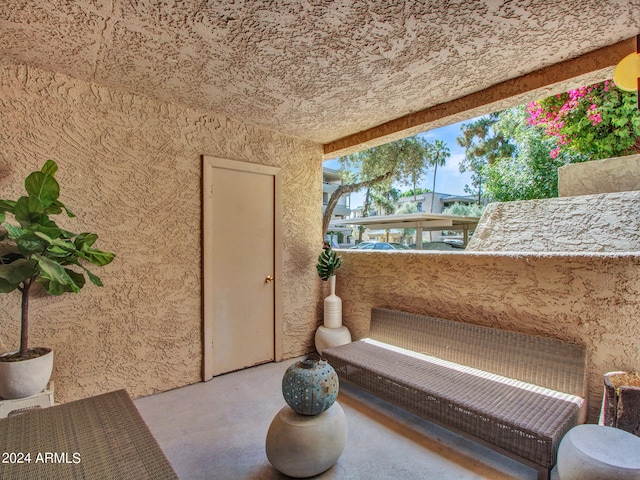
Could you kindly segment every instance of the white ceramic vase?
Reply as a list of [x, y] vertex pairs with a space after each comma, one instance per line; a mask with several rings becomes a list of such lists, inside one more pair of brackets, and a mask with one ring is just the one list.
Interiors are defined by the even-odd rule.
[[324, 327], [329, 328], [340, 328], [342, 325], [342, 299], [335, 294], [336, 275], [329, 277], [330, 295], [324, 299]]

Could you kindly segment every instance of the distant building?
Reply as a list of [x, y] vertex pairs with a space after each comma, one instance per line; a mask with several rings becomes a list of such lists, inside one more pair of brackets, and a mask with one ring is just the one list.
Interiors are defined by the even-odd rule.
[[[338, 244], [352, 244], [354, 241], [351, 235], [352, 229], [342, 226], [337, 226], [333, 224], [333, 220], [338, 220], [350, 218], [351, 214], [350, 203], [350, 194], [346, 194], [340, 198], [332, 214], [328, 232], [334, 232], [334, 235], [327, 235], [326, 241], [328, 241], [334, 246], [338, 246]], [[338, 171], [323, 166], [323, 201], [322, 212], [325, 213], [329, 199], [339, 186], [343, 184], [342, 179]]]

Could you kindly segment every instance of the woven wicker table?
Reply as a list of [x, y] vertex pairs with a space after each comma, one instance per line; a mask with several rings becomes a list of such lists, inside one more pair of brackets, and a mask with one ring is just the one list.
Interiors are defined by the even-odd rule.
[[125, 390], [113, 392], [39, 410], [35, 410], [0, 420], [0, 480], [80, 479], [122, 480], [165, 479], [177, 480], [177, 476]]

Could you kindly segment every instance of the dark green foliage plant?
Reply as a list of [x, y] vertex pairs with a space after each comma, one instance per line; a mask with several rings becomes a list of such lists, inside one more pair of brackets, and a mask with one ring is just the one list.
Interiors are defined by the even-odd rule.
[[335, 273], [341, 265], [341, 257], [337, 255], [337, 253], [329, 247], [325, 246], [317, 261], [317, 271], [320, 277], [323, 281], [327, 281], [331, 276], [335, 275]]
[[[103, 267], [114, 260], [115, 254], [92, 248], [99, 236], [94, 233], [84, 233], [76, 234], [59, 227], [50, 217], [65, 212], [68, 217], [76, 217], [59, 199], [60, 187], [54, 176], [58, 169], [57, 164], [52, 160], [47, 160], [41, 170], [33, 172], [26, 177], [24, 184], [27, 194], [16, 200], [0, 200], [0, 222], [5, 231], [0, 234], [0, 245], [3, 253], [0, 257], [0, 293], [9, 293], [17, 289], [22, 294], [21, 311], [21, 330], [19, 359], [28, 358], [28, 321], [29, 299], [32, 286], [39, 282], [50, 295], [59, 295], [66, 292], [79, 292], [85, 284], [85, 274], [94, 285], [103, 286], [101, 279], [87, 269], [84, 262]], [[16, 223], [7, 222], [7, 213], [12, 216]]]
[[500, 112], [498, 121], [492, 126], [493, 130], [504, 138], [508, 138], [513, 147], [511, 151], [495, 156], [494, 161], [483, 168], [486, 195], [492, 201], [509, 201], [558, 197], [558, 169], [565, 165], [589, 160], [588, 156], [569, 149], [564, 149], [552, 155], [557, 143], [555, 139], [545, 134], [541, 129], [529, 124], [524, 105]]

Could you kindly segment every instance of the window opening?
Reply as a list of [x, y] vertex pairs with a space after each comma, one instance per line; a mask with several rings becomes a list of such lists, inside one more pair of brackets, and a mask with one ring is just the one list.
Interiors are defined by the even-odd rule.
[[[323, 220], [323, 229], [341, 230], [344, 242], [340, 242], [340, 247], [353, 247], [366, 243], [361, 247], [375, 249], [370, 242], [384, 242], [389, 250], [397, 249], [394, 244], [416, 248], [421, 243], [424, 248], [453, 249], [465, 246], [475, 225], [421, 229], [406, 227], [399, 221], [364, 226], [364, 217], [400, 217], [414, 214], [471, 218], [480, 216], [487, 203], [557, 197], [558, 168], [566, 164], [640, 153], [640, 116], [637, 109], [637, 92], [625, 92], [617, 88], [611, 79], [600, 83], [579, 88], [530, 103], [426, 132], [371, 149], [325, 162], [325, 182], [333, 185], [323, 209], [347, 207]], [[339, 201], [332, 202], [331, 195], [340, 188], [342, 194]], [[437, 219], [423, 217], [422, 222], [434, 225]]]

